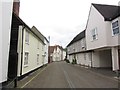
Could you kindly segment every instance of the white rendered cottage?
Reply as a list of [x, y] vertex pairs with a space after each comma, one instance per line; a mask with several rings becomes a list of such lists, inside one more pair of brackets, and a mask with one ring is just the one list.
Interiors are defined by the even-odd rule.
[[92, 4], [90, 10], [88, 20], [86, 27], [86, 42], [87, 50], [93, 50], [92, 55], [92, 63], [93, 67], [110, 67], [113, 69], [111, 70], [116, 70], [120, 69], [120, 27], [120, 7], [118, 6], [109, 5], [97, 4]]
[[86, 48], [85, 32], [85, 30], [81, 32], [75, 37], [73, 39], [67, 46], [67, 58], [70, 62], [71, 64], [73, 61], [73, 59], [76, 59], [77, 63], [78, 64], [92, 67], [92, 61], [91, 56], [92, 58], [91, 53], [91, 51], [87, 51]]

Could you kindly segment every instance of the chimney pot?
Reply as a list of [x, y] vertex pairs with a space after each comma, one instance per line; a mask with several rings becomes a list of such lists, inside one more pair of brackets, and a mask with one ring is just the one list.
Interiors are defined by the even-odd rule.
[[20, 4], [20, 0], [14, 0], [13, 5], [13, 12], [17, 15], [19, 16], [19, 12]]

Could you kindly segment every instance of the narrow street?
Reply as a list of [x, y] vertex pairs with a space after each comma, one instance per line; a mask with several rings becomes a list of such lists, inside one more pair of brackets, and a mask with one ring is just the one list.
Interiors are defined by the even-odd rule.
[[[50, 64], [49, 63], [46, 67], [39, 71], [39, 73], [35, 75], [32, 79], [28, 80], [28, 82], [24, 83], [21, 84], [24, 84], [20, 86], [18, 85], [20, 88], [116, 88], [118, 87], [118, 83], [117, 79], [111, 78], [94, 72], [86, 68], [81, 67], [76, 65], [68, 64], [66, 62], [62, 61], [63, 62], [54, 62]], [[20, 81], [22, 82], [22, 80]]]

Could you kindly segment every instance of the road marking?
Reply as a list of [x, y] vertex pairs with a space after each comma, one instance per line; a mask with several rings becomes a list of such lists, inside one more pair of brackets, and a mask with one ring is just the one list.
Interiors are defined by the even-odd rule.
[[27, 85], [34, 79], [48, 67], [43, 68], [36, 76], [35, 76], [31, 79], [25, 84], [20, 88], [23, 88]]
[[74, 84], [72, 82], [69, 77], [67, 72], [63, 70], [64, 72], [64, 74], [68, 83], [70, 87], [71, 88], [75, 88]]
[[68, 74], [63, 68], [64, 67], [59, 66], [62, 70], [64, 73], [66, 79], [71, 90], [76, 90], [74, 85], [71, 80]]

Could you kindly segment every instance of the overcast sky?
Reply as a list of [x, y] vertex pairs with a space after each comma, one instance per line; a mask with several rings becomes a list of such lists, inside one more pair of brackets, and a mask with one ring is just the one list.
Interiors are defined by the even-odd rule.
[[85, 29], [87, 21], [90, 8], [91, 4], [91, 3], [104, 4], [114, 5], [118, 5], [119, 0], [20, 0], [20, 16], [25, 23], [29, 26], [32, 27], [33, 25], [37, 27], [42, 34], [48, 38], [49, 35], [50, 37], [50, 45], [54, 45], [56, 44], [61, 45], [64, 47], [79, 33]]

